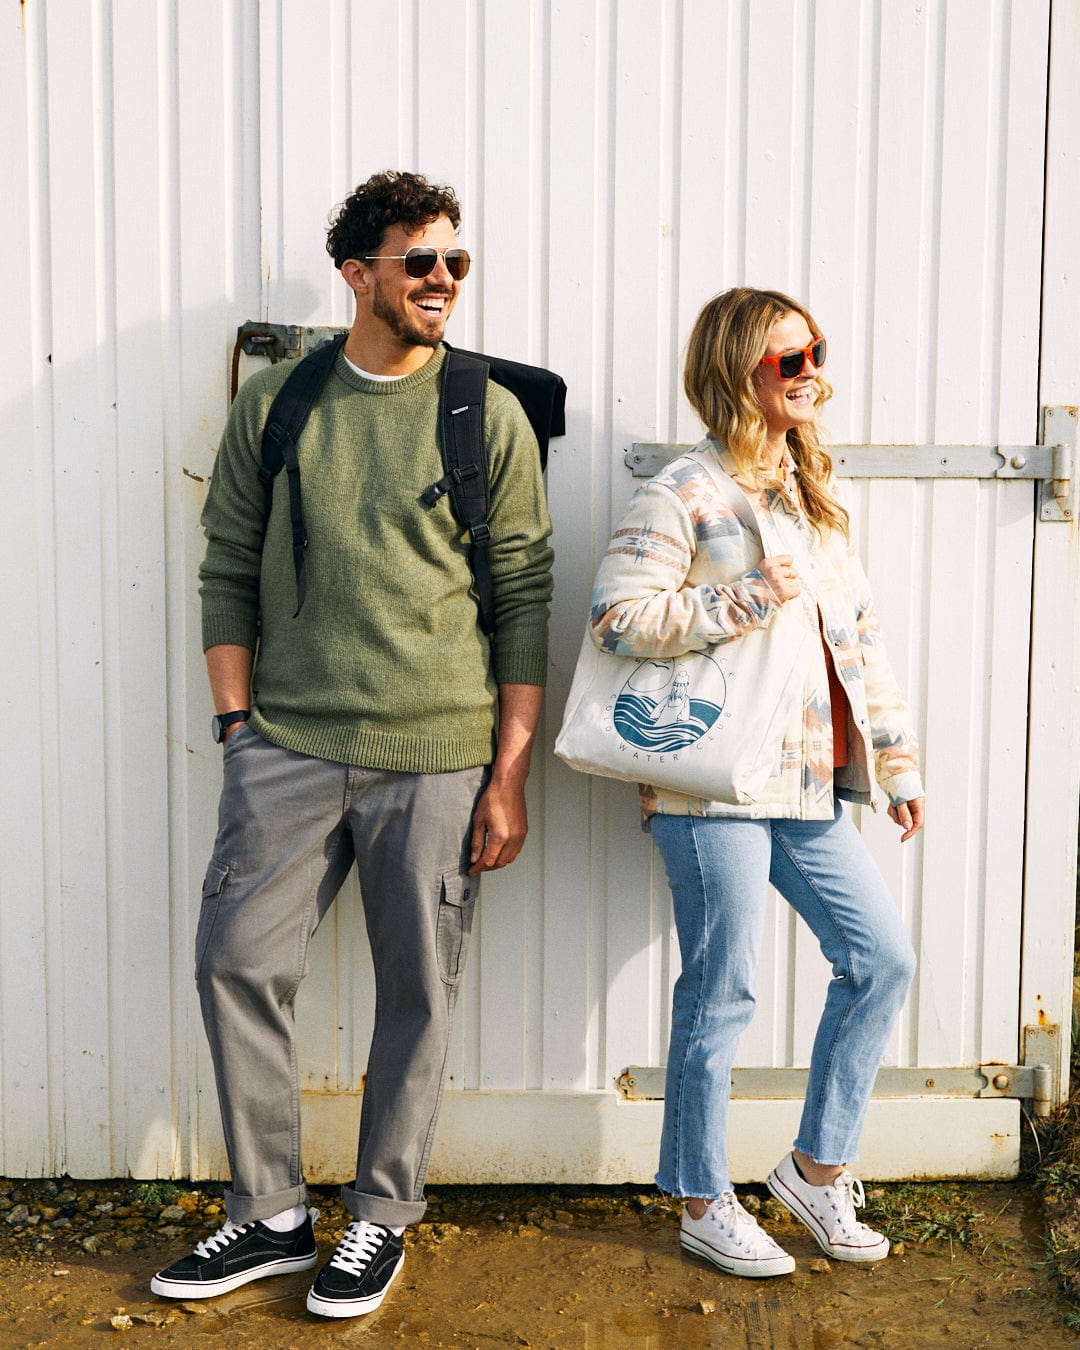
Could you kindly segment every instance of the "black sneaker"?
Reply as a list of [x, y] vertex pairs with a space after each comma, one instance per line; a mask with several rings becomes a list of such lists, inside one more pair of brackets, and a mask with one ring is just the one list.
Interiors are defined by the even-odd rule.
[[318, 1261], [313, 1228], [319, 1210], [312, 1209], [302, 1223], [290, 1231], [277, 1233], [258, 1220], [235, 1226], [230, 1220], [212, 1236], [198, 1244], [193, 1253], [156, 1274], [150, 1282], [151, 1292], [164, 1297], [183, 1299], [202, 1299], [224, 1294], [257, 1279], [310, 1270]]
[[404, 1261], [402, 1237], [377, 1224], [353, 1220], [329, 1261], [320, 1272], [307, 1298], [307, 1309], [325, 1317], [344, 1318], [369, 1313], [380, 1305]]

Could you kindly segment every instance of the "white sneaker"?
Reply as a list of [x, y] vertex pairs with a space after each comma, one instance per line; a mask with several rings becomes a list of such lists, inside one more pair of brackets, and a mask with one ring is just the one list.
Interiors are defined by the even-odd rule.
[[705, 1259], [727, 1273], [742, 1277], [760, 1278], [792, 1273], [796, 1262], [759, 1226], [757, 1222], [741, 1205], [733, 1192], [728, 1191], [710, 1203], [703, 1216], [695, 1221], [684, 1205], [681, 1226], [681, 1245], [684, 1250]]
[[874, 1262], [886, 1258], [890, 1248], [889, 1239], [857, 1220], [855, 1209], [866, 1203], [862, 1183], [848, 1171], [843, 1171], [830, 1186], [813, 1187], [798, 1173], [793, 1156], [789, 1154], [771, 1172], [766, 1181], [769, 1191], [810, 1231], [826, 1254], [835, 1259], [852, 1262]]

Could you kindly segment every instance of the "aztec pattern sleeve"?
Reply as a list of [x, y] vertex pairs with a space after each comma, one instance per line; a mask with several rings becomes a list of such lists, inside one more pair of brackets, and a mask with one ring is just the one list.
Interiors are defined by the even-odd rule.
[[775, 596], [755, 564], [761, 559], [760, 548], [732, 511], [713, 495], [706, 474], [676, 466], [645, 485], [635, 494], [610, 543], [597, 574], [590, 609], [590, 632], [599, 649], [620, 655], [669, 657], [730, 641], [755, 628], [769, 625], [779, 606]]

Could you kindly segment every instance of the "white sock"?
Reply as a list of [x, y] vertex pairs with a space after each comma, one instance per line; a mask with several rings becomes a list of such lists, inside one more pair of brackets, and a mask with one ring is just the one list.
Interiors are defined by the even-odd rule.
[[306, 1207], [299, 1205], [289, 1208], [261, 1221], [266, 1227], [276, 1232], [284, 1232], [291, 1231], [303, 1223], [307, 1215]]
[[[387, 1231], [396, 1236], [401, 1236], [405, 1230], [405, 1226], [397, 1227], [381, 1224]], [[377, 1221], [366, 1220], [357, 1220], [353, 1219], [352, 1222], [364, 1222], [373, 1223]]]

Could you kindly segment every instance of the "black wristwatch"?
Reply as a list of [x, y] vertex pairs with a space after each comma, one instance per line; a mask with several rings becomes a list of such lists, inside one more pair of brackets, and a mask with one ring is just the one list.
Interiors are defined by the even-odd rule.
[[225, 739], [225, 733], [227, 728], [239, 722], [246, 722], [250, 716], [250, 710], [245, 709], [228, 712], [224, 714], [215, 714], [212, 719], [212, 735], [215, 742], [221, 744]]

